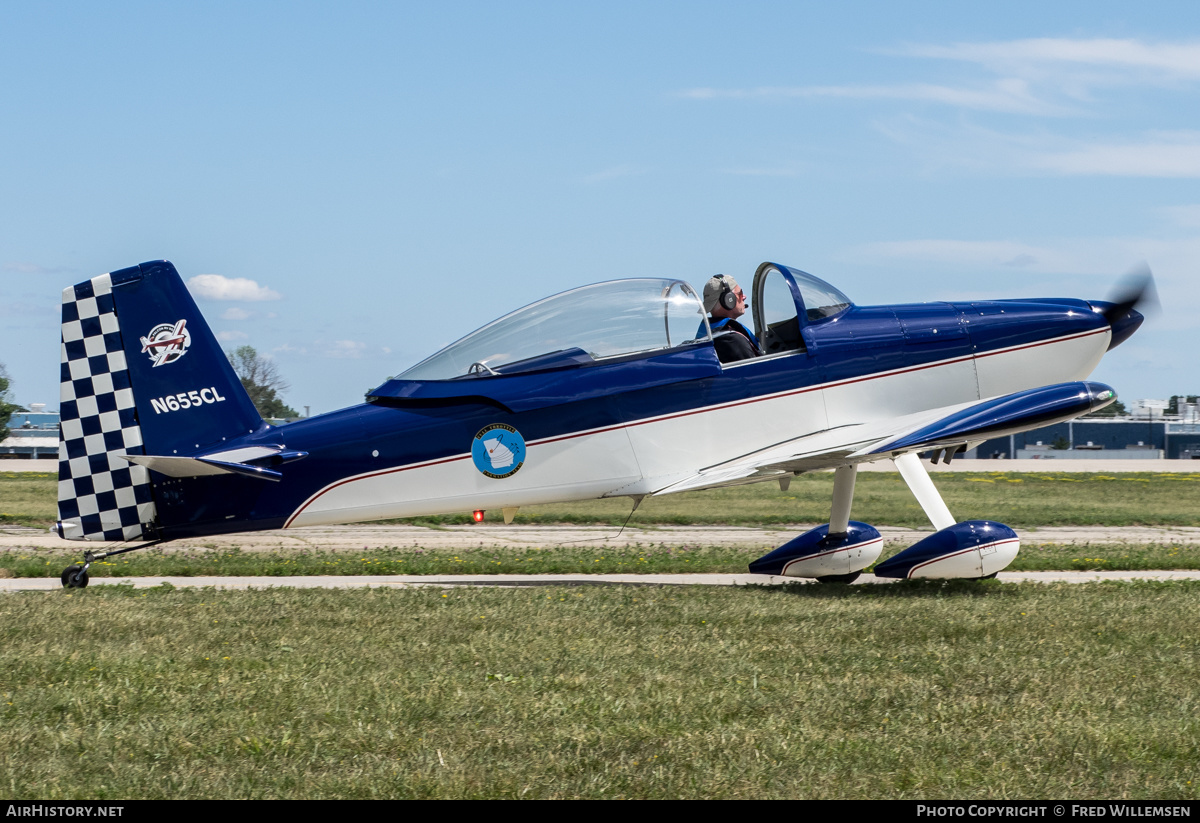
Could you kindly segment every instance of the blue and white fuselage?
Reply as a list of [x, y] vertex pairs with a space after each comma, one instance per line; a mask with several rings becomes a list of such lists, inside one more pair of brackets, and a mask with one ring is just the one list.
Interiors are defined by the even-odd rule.
[[365, 521], [618, 496], [643, 496], [757, 481], [930, 450], [953, 451], [995, 435], [1074, 417], [1113, 400], [1109, 387], [1083, 382], [1107, 351], [1134, 332], [1142, 317], [1132, 309], [1116, 320], [1103, 316], [1104, 303], [1067, 299], [859, 306], [819, 279], [782, 265], [762, 264], [753, 282], [753, 317], [765, 355], [724, 365], [718, 360], [699, 299], [688, 283], [666, 279], [613, 281], [558, 294], [499, 319], [370, 392], [366, 403], [280, 427], [262, 424], [173, 267], [163, 261], [101, 276], [64, 292], [63, 443], [60, 466], [60, 534], [71, 539], [170, 539], [217, 533]]

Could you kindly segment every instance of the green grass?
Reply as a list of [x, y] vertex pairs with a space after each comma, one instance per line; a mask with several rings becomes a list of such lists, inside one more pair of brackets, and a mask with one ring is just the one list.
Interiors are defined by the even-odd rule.
[[[775, 546], [706, 546], [645, 543], [633, 546], [574, 545], [544, 548], [481, 545], [456, 549], [388, 548], [365, 549], [360, 552], [293, 550], [270, 552], [229, 549], [148, 549], [95, 562], [88, 571], [92, 578], [115, 578], [149, 576], [244, 576], [454, 574], [706, 573], [711, 572], [746, 573], [748, 564]], [[1027, 541], [1008, 571], [1200, 569], [1200, 547], [1165, 544], [1050, 544]], [[52, 553], [20, 550], [0, 554], [0, 577], [56, 577], [68, 565], [79, 561], [82, 550], [72, 547]], [[894, 544], [884, 550], [883, 560], [907, 546]]]
[[992, 582], [766, 590], [638, 587], [227, 592], [113, 587], [0, 598], [0, 795], [11, 799], [553, 797], [1127, 799], [1197, 800], [1200, 777], [1200, 668], [1200, 584], [1009, 585]]
[[56, 521], [57, 471], [51, 472], [26, 473], [0, 472], [0, 525], [14, 525], [40, 527], [48, 527]]
[[[1072, 525], [1124, 526], [1129, 525], [1200, 526], [1200, 473], [1108, 473], [936, 473], [934, 480], [954, 515], [961, 520], [992, 519], [1017, 527]], [[828, 517], [832, 490], [832, 473], [813, 473], [794, 478], [788, 491], [783, 493], [774, 482], [646, 499], [630, 521], [632, 525], [679, 524], [720, 524], [752, 526], [820, 522]], [[866, 472], [859, 474], [852, 517], [876, 525], [927, 527], [929, 522], [898, 474]], [[56, 475], [0, 474], [0, 523], [48, 527], [55, 519]], [[627, 498], [523, 507], [517, 516], [517, 524], [565, 523], [621, 525], [630, 514], [631, 504]], [[459, 515], [398, 521], [428, 525], [471, 522], [468, 512]], [[488, 512], [488, 521], [500, 521], [500, 511]]]

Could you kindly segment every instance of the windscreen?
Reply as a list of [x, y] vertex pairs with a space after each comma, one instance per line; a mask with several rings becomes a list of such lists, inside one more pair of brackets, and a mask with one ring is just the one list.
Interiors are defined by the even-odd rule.
[[683, 281], [655, 279], [609, 281], [564, 292], [518, 310], [470, 334], [398, 376], [404, 380], [441, 380], [519, 371], [521, 363], [535, 359], [541, 364], [554, 361], [547, 356], [558, 352], [571, 353], [569, 362], [579, 364], [579, 350], [593, 360], [668, 348], [710, 339], [699, 299], [694, 290]]
[[848, 307], [851, 302], [848, 297], [831, 285], [807, 273], [793, 269], [789, 269], [800, 291], [805, 305], [807, 318], [811, 322], [839, 313]]

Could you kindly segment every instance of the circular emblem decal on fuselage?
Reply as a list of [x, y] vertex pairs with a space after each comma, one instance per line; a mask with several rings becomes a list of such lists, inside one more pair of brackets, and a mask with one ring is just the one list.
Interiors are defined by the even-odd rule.
[[514, 427], [504, 424], [493, 424], [481, 429], [472, 442], [472, 456], [475, 467], [483, 474], [490, 478], [499, 479], [510, 477], [520, 469], [526, 457], [526, 444], [521, 434]]

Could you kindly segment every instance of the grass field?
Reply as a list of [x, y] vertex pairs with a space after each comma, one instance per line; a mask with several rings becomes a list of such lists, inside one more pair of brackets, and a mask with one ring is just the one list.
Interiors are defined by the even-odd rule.
[[[474, 589], [213, 591], [118, 586], [0, 597], [0, 797], [15, 799], [554, 797], [1197, 799], [1200, 776], [1200, 678], [1200, 587], [1198, 583], [1042, 585], [952, 581], [881, 586], [718, 589], [641, 587]], [[748, 525], [818, 522], [828, 515], [831, 475], [798, 477], [784, 494], [773, 483], [648, 500], [635, 515], [646, 543], [629, 547], [579, 545], [537, 550], [489, 546], [451, 550], [374, 547], [364, 552], [148, 550], [93, 564], [93, 576], [404, 573], [739, 571], [768, 548], [673, 545], [655, 539], [654, 525], [691, 522]], [[1200, 475], [942, 475], [934, 478], [957, 516], [1031, 525], [1200, 525]], [[1196, 549], [1174, 546], [1039, 544], [1029, 536], [1012, 569], [1200, 568]], [[895, 475], [861, 474], [853, 517], [880, 525], [929, 526], [905, 487]], [[41, 526], [54, 519], [54, 477], [0, 476], [0, 523]], [[517, 522], [622, 523], [628, 501], [523, 508]], [[58, 552], [11, 551], [0, 556], [0, 575], [51, 577], [80, 555], [71, 545]]]
[[49, 527], [56, 519], [57, 473], [14, 473], [0, 472], [0, 525], [15, 525]]
[[[958, 520], [993, 519], [1015, 527], [1074, 525], [1122, 526], [1133, 525], [1200, 526], [1200, 473], [1137, 473], [1107, 474], [989, 472], [935, 474], [935, 483]], [[833, 474], [816, 472], [795, 478], [785, 493], [774, 482], [646, 499], [629, 522], [635, 525], [676, 524], [760, 525], [821, 522], [829, 516]], [[875, 525], [927, 527], [928, 520], [897, 473], [864, 472], [858, 476], [852, 518]], [[56, 475], [0, 474], [0, 523], [47, 527], [55, 521]], [[595, 523], [621, 525], [629, 516], [632, 503], [625, 498], [525, 507], [518, 513], [516, 523]], [[468, 512], [460, 515], [404, 521], [430, 524], [470, 522]], [[488, 512], [488, 520], [501, 520], [501, 512]]]
[[227, 592], [116, 587], [0, 598], [0, 795], [11, 799], [465, 797], [957, 798], [1196, 799], [1200, 791], [1200, 640], [1200, 584], [1015, 585], [992, 583], [779, 589], [582, 588]]

